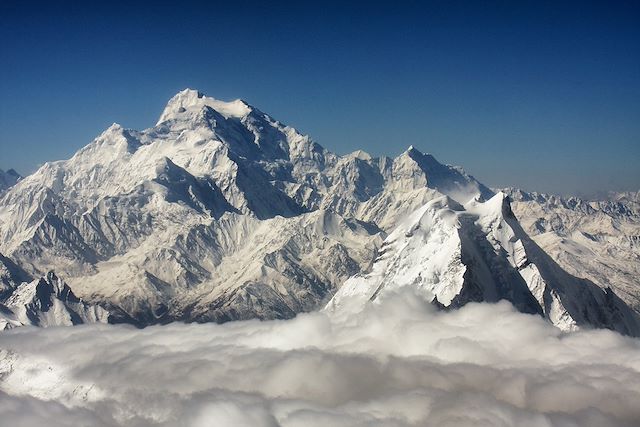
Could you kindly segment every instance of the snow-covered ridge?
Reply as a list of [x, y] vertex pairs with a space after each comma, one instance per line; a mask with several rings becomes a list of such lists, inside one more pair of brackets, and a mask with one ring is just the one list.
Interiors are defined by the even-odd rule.
[[54, 273], [50, 272], [42, 278], [28, 282], [24, 282], [17, 286], [10, 295], [0, 306], [0, 330], [27, 325], [44, 327], [57, 326], [67, 326], [88, 323], [104, 323], [108, 321], [109, 313], [101, 307], [88, 304], [77, 298], [67, 284], [57, 277]]
[[514, 202], [533, 202], [550, 207], [556, 207], [582, 213], [586, 215], [591, 215], [599, 213], [617, 217], [624, 216], [640, 217], [640, 191], [636, 192], [610, 192], [605, 197], [587, 199], [575, 196], [561, 196], [550, 194], [535, 192], [527, 192], [519, 189], [511, 188], [502, 190], [506, 193], [510, 195]]
[[[466, 257], [487, 264], [481, 275], [513, 277], [516, 248], [506, 243], [487, 260], [486, 253], [474, 254], [479, 248], [486, 252], [493, 226], [476, 223], [481, 218], [495, 218], [475, 211], [492, 208], [496, 212], [506, 209], [492, 191], [458, 167], [446, 165], [412, 147], [396, 158], [373, 157], [361, 151], [344, 156], [335, 155], [301, 133], [241, 101], [221, 102], [192, 90], [184, 90], [170, 100], [155, 127], [139, 131], [114, 124], [68, 160], [48, 163], [16, 184], [0, 197], [0, 251], [28, 274], [38, 278], [53, 269], [88, 307], [100, 306], [109, 312], [110, 320], [146, 325], [176, 320], [195, 321], [221, 321], [252, 318], [285, 318], [320, 307], [349, 277], [369, 271], [384, 239], [414, 211], [442, 205], [437, 216], [422, 215], [420, 221], [434, 221], [443, 227], [441, 235], [428, 233], [430, 254], [421, 258], [417, 268], [434, 277], [465, 279], [461, 283], [469, 283]], [[491, 301], [506, 293], [530, 292], [519, 278], [520, 290], [508, 289], [510, 281], [498, 281], [504, 292], [484, 295]], [[459, 298], [453, 287], [438, 296], [440, 305]], [[441, 255], [438, 237], [460, 242]], [[453, 233], [457, 226], [442, 221], [441, 216], [457, 220], [466, 234]], [[438, 257], [450, 259], [450, 272], [439, 271]], [[422, 240], [411, 240], [417, 251]], [[521, 306], [535, 309], [537, 302]]]
[[591, 282], [567, 274], [524, 233], [511, 210], [508, 196], [500, 192], [486, 202], [472, 201], [463, 206], [446, 197], [435, 199], [408, 216], [385, 240], [370, 271], [350, 278], [328, 304], [327, 311], [358, 311], [365, 308], [369, 301], [375, 302], [408, 286], [418, 288], [436, 305], [446, 308], [459, 307], [469, 302], [508, 300], [522, 312], [542, 315], [562, 330], [570, 331], [583, 327], [606, 327], [628, 335], [640, 336], [640, 317], [609, 289], [603, 290]]
[[162, 113], [157, 124], [170, 120], [178, 120], [182, 119], [190, 114], [198, 113], [205, 107], [209, 107], [216, 111], [227, 118], [241, 118], [246, 116], [254, 109], [245, 102], [239, 99], [228, 102], [218, 100], [204, 95], [196, 90], [190, 89], [185, 89], [174, 96], [169, 102]]
[[513, 199], [512, 207], [526, 232], [569, 273], [589, 280], [604, 288], [611, 287], [628, 305], [640, 312], [640, 192], [612, 193], [600, 200], [587, 200], [576, 197], [563, 197], [539, 193], [531, 193], [513, 189], [506, 190]]

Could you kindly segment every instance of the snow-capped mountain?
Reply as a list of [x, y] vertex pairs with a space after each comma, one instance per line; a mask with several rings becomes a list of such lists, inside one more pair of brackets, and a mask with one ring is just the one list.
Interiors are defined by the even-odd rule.
[[[564, 295], [586, 295], [602, 307], [608, 302], [593, 293], [572, 288], [592, 286], [573, 279], [550, 260], [536, 262], [539, 274], [522, 259], [542, 259], [543, 253], [521, 234], [517, 221], [499, 215], [509, 207], [503, 196], [495, 193], [459, 168], [446, 165], [412, 147], [396, 158], [373, 158], [361, 150], [341, 157], [241, 100], [223, 102], [188, 89], [171, 98], [154, 127], [139, 132], [114, 124], [69, 160], [48, 163], [16, 184], [0, 198], [0, 251], [35, 278], [54, 270], [87, 306], [98, 306], [108, 311], [110, 320], [145, 325], [175, 320], [198, 321], [221, 321], [251, 318], [285, 318], [320, 307], [349, 277], [380, 267], [375, 259], [387, 233], [415, 218], [414, 212], [431, 212], [435, 203], [464, 226], [458, 236], [465, 244], [455, 244], [456, 233], [446, 230], [454, 248], [429, 242], [433, 257], [422, 257], [416, 268], [426, 272], [438, 267], [433, 258], [450, 259], [452, 283], [476, 283], [462, 292], [453, 288], [437, 296], [440, 304], [446, 305], [445, 293], [461, 304], [468, 300], [508, 298], [524, 310], [552, 315], [544, 296], [554, 291], [567, 312], [574, 308]], [[598, 319], [571, 314], [570, 322], [615, 327], [611, 312]], [[531, 290], [520, 269], [539, 279], [541, 296]], [[508, 227], [516, 237], [488, 236], [498, 227]], [[465, 270], [471, 261], [483, 268]], [[634, 322], [624, 317], [620, 324], [629, 325]], [[491, 215], [476, 213], [489, 209]]]
[[68, 286], [51, 271], [45, 277], [29, 282], [24, 282], [16, 287], [9, 297], [0, 306], [0, 330], [27, 325], [44, 327], [55, 326], [66, 326], [87, 323], [107, 323], [109, 314], [106, 310], [98, 306], [88, 304], [77, 298]]
[[26, 272], [11, 260], [1, 254], [0, 255], [0, 302], [12, 293], [14, 289], [18, 287], [21, 283], [31, 281], [32, 277]]
[[574, 275], [588, 279], [603, 288], [610, 287], [629, 305], [640, 312], [640, 192], [612, 193], [608, 198], [600, 200], [587, 200], [575, 197], [563, 197], [511, 189], [505, 190], [512, 198], [512, 208], [525, 230], [535, 242], [568, 272]]
[[589, 281], [572, 276], [563, 270], [527, 236], [512, 212], [508, 196], [501, 191], [485, 203], [473, 200], [463, 206], [445, 196], [433, 200], [414, 212], [395, 229], [384, 242], [370, 272], [354, 276], [345, 283], [327, 305], [327, 310], [361, 310], [368, 301], [376, 301], [405, 286], [419, 287], [439, 307], [454, 308], [470, 302], [495, 302], [505, 298], [522, 312], [542, 315], [561, 329], [569, 331], [585, 326], [605, 327], [629, 335], [640, 336], [640, 317], [608, 288], [604, 290]]
[[17, 173], [14, 169], [10, 169], [6, 172], [0, 169], [0, 194], [1, 194], [8, 189], [16, 184], [23, 177]]

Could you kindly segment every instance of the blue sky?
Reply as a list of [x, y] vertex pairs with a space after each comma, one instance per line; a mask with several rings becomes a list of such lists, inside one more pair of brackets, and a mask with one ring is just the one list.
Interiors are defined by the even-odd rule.
[[385, 5], [350, 2], [346, 5], [328, 2], [291, 5], [263, 2], [87, 2], [83, 5], [72, 2], [43, 3], [5, 0], [0, 3], [0, 166], [28, 173], [45, 161], [68, 158], [113, 122], [139, 130], [153, 125], [170, 96], [188, 86], [220, 99], [242, 98], [274, 117], [311, 135], [320, 145], [342, 154], [361, 148], [375, 155], [397, 155], [411, 144], [447, 163], [458, 164], [487, 184], [553, 192], [590, 194], [598, 191], [640, 189], [640, 7], [638, 2], [479, 2], [473, 1], [395, 2]]

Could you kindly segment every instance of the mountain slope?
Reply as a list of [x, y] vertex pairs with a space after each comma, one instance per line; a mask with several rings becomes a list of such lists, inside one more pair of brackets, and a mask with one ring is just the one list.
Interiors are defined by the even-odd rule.
[[12, 293], [14, 289], [18, 287], [21, 283], [31, 281], [32, 277], [10, 259], [0, 254], [0, 301], [1, 301]]
[[[312, 190], [302, 190], [302, 185], [295, 185], [294, 175], [319, 175], [327, 156], [334, 165], [339, 159], [296, 132], [241, 102], [223, 103], [186, 90], [170, 101], [157, 126], [144, 132], [128, 131], [115, 124], [67, 161], [46, 164], [6, 194], [0, 202], [0, 234], [3, 250], [33, 275], [41, 275], [53, 267], [86, 299], [107, 304], [119, 319], [144, 324], [175, 319], [223, 319], [253, 317], [290, 317], [298, 311], [312, 309], [342, 281], [369, 263], [380, 231], [374, 226], [340, 218], [338, 213], [323, 213], [319, 199], [311, 200]], [[215, 299], [248, 300], [238, 289], [257, 289], [272, 296], [241, 308], [215, 308]], [[265, 241], [274, 242], [261, 253], [251, 253], [253, 234], [260, 227]], [[343, 264], [325, 272], [311, 253], [319, 257], [339, 260]], [[230, 270], [243, 272], [232, 284], [228, 276]], [[319, 220], [336, 226], [328, 229], [312, 225]], [[269, 265], [276, 256], [280, 272]], [[236, 264], [226, 266], [235, 255]], [[291, 156], [306, 160], [289, 161]]]
[[[455, 247], [449, 252], [451, 273], [458, 285], [439, 295], [439, 303], [482, 300], [511, 299], [522, 311], [550, 314], [548, 307], [531, 290], [514, 257], [522, 251], [545, 262], [534, 247], [524, 249], [492, 236], [500, 226], [521, 234], [514, 220], [501, 216], [504, 200], [458, 167], [445, 165], [412, 147], [395, 158], [374, 158], [361, 151], [339, 157], [308, 138], [241, 100], [222, 102], [193, 90], [183, 90], [169, 101], [155, 126], [139, 132], [114, 124], [68, 160], [48, 163], [13, 186], [0, 197], [0, 251], [12, 259], [27, 274], [37, 278], [55, 270], [87, 306], [100, 306], [109, 312], [109, 321], [132, 323], [141, 326], [172, 321], [221, 321], [252, 318], [287, 318], [322, 306], [349, 277], [368, 271], [384, 238], [414, 211], [437, 199], [442, 211], [451, 210], [465, 232], [456, 235], [450, 225], [445, 234]], [[542, 288], [562, 293], [562, 281], [569, 289], [579, 285], [553, 268], [546, 268]], [[415, 269], [430, 271], [434, 257], [440, 256], [437, 241], [429, 242], [432, 254], [421, 258]], [[573, 314], [567, 325], [584, 322], [607, 326], [609, 320], [585, 318]], [[475, 263], [480, 267], [470, 270], [463, 266]], [[477, 213], [491, 207], [491, 215]]]
[[459, 307], [469, 302], [496, 301], [506, 299], [522, 312], [543, 315], [562, 330], [574, 330], [580, 327], [604, 327], [629, 335], [640, 336], [640, 317], [609, 289], [604, 291], [591, 282], [571, 276], [563, 270], [527, 236], [511, 211], [508, 197], [502, 192], [485, 202], [470, 201], [464, 207], [446, 197], [435, 199], [413, 213], [392, 232], [383, 244], [370, 272], [355, 276], [346, 282], [327, 305], [327, 310], [361, 310], [368, 301], [376, 301], [402, 287], [409, 286], [420, 288], [437, 305], [446, 308]]
[[108, 322], [109, 313], [101, 307], [88, 304], [77, 298], [66, 283], [50, 272], [45, 277], [29, 282], [24, 282], [17, 286], [0, 307], [0, 330], [26, 325], [30, 325], [43, 327], [76, 325], [86, 323]]
[[568, 273], [590, 280], [602, 288], [611, 287], [631, 307], [640, 312], [640, 193], [626, 193], [612, 194], [609, 199], [592, 201], [573, 197], [568, 198], [538, 193], [528, 193], [520, 190], [511, 189], [507, 190], [513, 200], [513, 209], [524, 229], [540, 247], [562, 266]]

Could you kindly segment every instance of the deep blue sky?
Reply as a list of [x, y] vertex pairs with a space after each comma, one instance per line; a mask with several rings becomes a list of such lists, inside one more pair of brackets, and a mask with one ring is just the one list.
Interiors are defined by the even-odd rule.
[[397, 155], [411, 144], [445, 162], [461, 165], [486, 184], [564, 193], [591, 193], [603, 190], [640, 189], [640, 2], [478, 2], [393, 2], [389, 5], [320, 3], [292, 5], [248, 1], [200, 4], [188, 2], [85, 2], [84, 6], [67, 2], [44, 3], [4, 0], [0, 4], [0, 168], [29, 173], [44, 161], [68, 158], [113, 122], [139, 129], [153, 126], [167, 100], [176, 92], [188, 86], [220, 99], [242, 98], [276, 118], [307, 133], [327, 148], [342, 154], [360, 148], [376, 155]]

